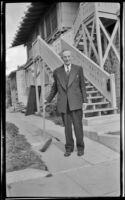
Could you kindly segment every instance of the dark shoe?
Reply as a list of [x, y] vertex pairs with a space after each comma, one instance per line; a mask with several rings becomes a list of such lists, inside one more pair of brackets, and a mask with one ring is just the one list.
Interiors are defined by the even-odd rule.
[[84, 151], [79, 151], [78, 150], [77, 155], [80, 156], [84, 155]]
[[66, 151], [64, 155], [66, 157], [70, 156], [71, 154], [71, 152]]

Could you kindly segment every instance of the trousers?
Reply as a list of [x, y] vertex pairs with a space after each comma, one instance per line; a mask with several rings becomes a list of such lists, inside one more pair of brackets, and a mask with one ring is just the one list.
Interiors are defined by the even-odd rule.
[[83, 135], [84, 137], [83, 131], [82, 116], [83, 116], [82, 109], [70, 111], [68, 101], [67, 104], [67, 109], [66, 113], [62, 113], [62, 119], [64, 124], [65, 130], [65, 136], [66, 142], [65, 147], [66, 151], [68, 151], [72, 152], [74, 149], [74, 143], [72, 131], [72, 123], [74, 127], [74, 131], [76, 139], [76, 146], [78, 151], [81, 150], [79, 151], [84, 151], [84, 144]]

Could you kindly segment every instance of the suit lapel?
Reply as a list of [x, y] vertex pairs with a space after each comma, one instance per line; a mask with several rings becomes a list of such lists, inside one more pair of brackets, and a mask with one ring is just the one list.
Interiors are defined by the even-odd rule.
[[58, 77], [61, 84], [64, 89], [66, 90], [66, 75], [65, 70], [63, 65], [58, 72]]
[[[58, 79], [60, 83], [65, 90], [67, 89], [66, 84], [66, 75], [64, 67], [64, 65], [63, 65], [58, 72]], [[76, 75], [78, 71], [77, 67], [75, 67], [72, 63], [71, 70], [69, 75], [68, 88], [70, 86], [75, 78]]]
[[68, 88], [70, 86], [74, 79], [78, 71], [76, 67], [73, 65], [72, 64], [70, 73], [69, 77]]

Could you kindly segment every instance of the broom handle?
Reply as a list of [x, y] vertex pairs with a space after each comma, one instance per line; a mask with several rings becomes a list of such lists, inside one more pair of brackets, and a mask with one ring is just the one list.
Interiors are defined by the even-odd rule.
[[43, 135], [45, 132], [45, 103], [44, 105], [45, 97], [45, 64], [46, 63], [42, 62], [42, 95], [43, 109]]

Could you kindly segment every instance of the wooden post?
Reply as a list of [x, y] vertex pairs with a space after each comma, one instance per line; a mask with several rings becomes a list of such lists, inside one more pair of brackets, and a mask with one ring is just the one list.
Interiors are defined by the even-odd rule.
[[110, 79], [111, 83], [110, 81], [111, 87], [112, 100], [112, 104], [113, 108], [116, 108], [117, 104], [116, 103], [116, 94], [115, 81], [115, 76], [116, 75], [112, 74], [110, 76], [111, 78]]
[[87, 39], [84, 26], [83, 21], [82, 24], [83, 37], [84, 45], [83, 43], [84, 47], [85, 55], [88, 56], [87, 43], [86, 39]]
[[91, 37], [89, 49], [89, 58], [91, 55], [91, 47], [93, 40], [94, 31], [95, 25], [95, 19], [93, 17], [93, 22], [92, 26]]
[[101, 38], [100, 27], [98, 13], [98, 3], [95, 3], [95, 12], [96, 26], [96, 31], [97, 41], [98, 51], [99, 57], [100, 67], [102, 67], [103, 69], [102, 58], [102, 49]]
[[88, 57], [87, 43], [86, 39], [87, 39], [85, 32], [84, 24], [82, 19], [83, 19], [82, 11], [83, 9], [83, 5], [84, 4], [80, 3], [80, 18], [82, 26], [82, 30], [83, 40], [84, 52]]
[[45, 103], [44, 105], [45, 97], [45, 63], [42, 61], [40, 61], [40, 73], [41, 87], [42, 102], [43, 114], [43, 135], [45, 132]]
[[37, 111], [38, 112], [40, 112], [39, 101], [38, 89], [37, 84], [37, 64], [34, 57], [33, 44], [32, 45], [32, 52], [33, 58], [34, 72], [34, 79], [35, 85], [36, 97]]

